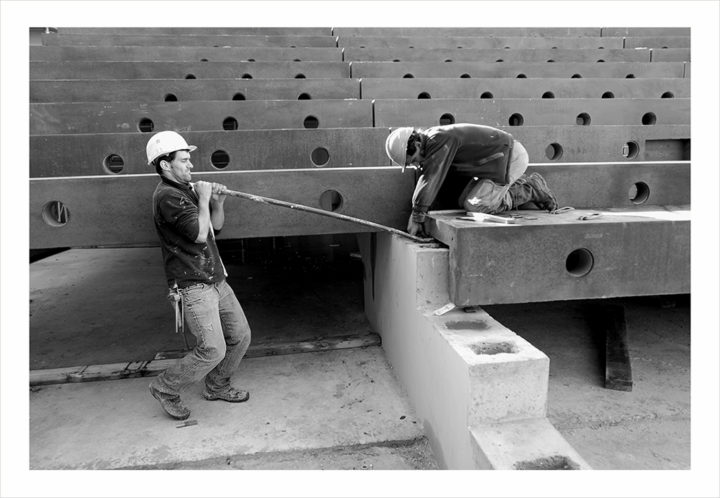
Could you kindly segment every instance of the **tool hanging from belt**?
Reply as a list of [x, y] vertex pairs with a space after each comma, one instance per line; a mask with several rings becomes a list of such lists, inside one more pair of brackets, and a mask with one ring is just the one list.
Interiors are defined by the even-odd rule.
[[184, 320], [184, 312], [183, 299], [176, 282], [173, 287], [169, 289], [168, 295], [168, 299], [173, 307], [175, 312], [175, 332], [181, 334], [185, 343], [186, 349], [189, 349], [189, 347], [185, 333]]

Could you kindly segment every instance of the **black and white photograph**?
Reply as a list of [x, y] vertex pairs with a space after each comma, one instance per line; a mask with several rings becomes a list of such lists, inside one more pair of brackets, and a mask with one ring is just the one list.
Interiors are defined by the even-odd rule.
[[660, 2], [541, 2], [425, 1], [13, 2], [2, 2], [2, 496], [719, 496], [718, 188], [719, 2]]

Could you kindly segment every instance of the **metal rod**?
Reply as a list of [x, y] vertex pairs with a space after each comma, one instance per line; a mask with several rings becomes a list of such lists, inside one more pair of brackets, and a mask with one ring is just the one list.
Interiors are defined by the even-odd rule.
[[432, 238], [423, 238], [411, 235], [403, 231], [397, 229], [361, 219], [325, 210], [288, 202], [266, 197], [230, 190], [225, 191], [226, 195], [238, 197], [265, 204], [274, 205], [311, 213], [355, 223], [389, 232], [420, 243], [427, 243], [436, 241]]

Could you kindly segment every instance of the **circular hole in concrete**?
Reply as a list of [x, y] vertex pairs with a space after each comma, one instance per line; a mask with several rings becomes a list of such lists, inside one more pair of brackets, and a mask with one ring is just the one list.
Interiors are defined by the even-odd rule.
[[301, 60], [302, 59], [296, 58], [292, 60], [295, 62], [301, 62]]
[[647, 112], [642, 116], [642, 120], [641, 121], [643, 125], [655, 125], [657, 120], [657, 119], [656, 115], [652, 112]]
[[164, 101], [167, 102], [173, 102], [178, 101], [178, 99], [176, 95], [172, 93], [169, 93], [164, 96]]
[[506, 50], [512, 48], [509, 46], [504, 46], [504, 50], [505, 48]]
[[427, 92], [421, 92], [418, 96], [417, 98], [420, 99], [431, 99], [431, 95]]
[[559, 48], [557, 46], [553, 46], [552, 45], [551, 49], [555, 50]]
[[206, 58], [201, 58], [200, 61], [203, 62], [207, 62], [210, 61]]
[[644, 182], [635, 182], [630, 188], [628, 194], [629, 200], [633, 203], [638, 205], [643, 204], [648, 200], [650, 194], [650, 190], [648, 185]]
[[455, 123], [455, 119], [453, 115], [449, 113], [445, 113], [440, 117], [439, 122], [440, 125], [448, 125], [453, 124]]
[[545, 99], [554, 99], [555, 97], [554, 93], [550, 91], [547, 91], [542, 94], [542, 98]]
[[672, 92], [668, 91], [666, 92], [664, 92], [661, 96], [661, 98], [674, 98], [674, 94]]
[[627, 79], [634, 79], [635, 77], [635, 75], [631, 73], [632, 74], [628, 74], [624, 77]]
[[549, 59], [545, 62], [549, 63], [553, 63], [556, 61], [553, 59]]
[[628, 159], [633, 159], [638, 156], [639, 150], [639, 143], [632, 141], [625, 143], [622, 150], [622, 155]]
[[310, 115], [304, 119], [303, 124], [304, 128], [318, 128], [319, 126], [319, 121], [317, 117]]
[[223, 130], [237, 130], [238, 128], [238, 120], [233, 117], [229, 117], [225, 118], [222, 124]]
[[311, 154], [311, 160], [313, 164], [317, 167], [322, 167], [326, 165], [329, 161], [330, 155], [329, 157], [329, 152], [326, 148], [322, 147], [318, 147], [313, 150]]
[[516, 78], [522, 78], [520, 79], [527, 78], [527, 76], [523, 73], [521, 73], [517, 75]]
[[138, 130], [142, 132], [152, 132], [154, 128], [154, 124], [152, 120], [148, 118], [144, 118], [139, 121], [138, 126]]
[[494, 96], [491, 92], [487, 91], [486, 91], [482, 93], [480, 97], [482, 99], [490, 99], [494, 98]]
[[595, 62], [600, 63], [602, 63], [607, 62], [603, 59], [599, 59]]
[[293, 77], [296, 79], [304, 79], [307, 77], [302, 73], [300, 73], [296, 75]]
[[613, 92], [609, 91], [607, 91], [602, 94], [601, 98], [606, 99], [611, 99], [615, 97]]
[[410, 73], [406, 73], [404, 76], [403, 74], [403, 78], [414, 78], [414, 75]]
[[503, 353], [508, 354], [514, 354], [518, 352], [517, 346], [511, 342], [506, 341], [502, 342], [487, 342], [472, 344], [468, 347], [477, 355], [494, 355]]
[[573, 251], [566, 257], [566, 269], [573, 277], [582, 277], [588, 274], [592, 270], [594, 263], [594, 258], [592, 253], [587, 249], [581, 248]]
[[54, 227], [61, 227], [68, 223], [70, 218], [70, 213], [66, 206], [61, 201], [50, 201], [43, 206], [42, 211], [42, 217], [44, 222], [48, 225]]
[[253, 62], [257, 61], [253, 58], [249, 58], [248, 60], [247, 58], [247, 62]]
[[246, 98], [244, 94], [240, 92], [233, 94], [232, 100], [237, 101], [242, 100], [246, 100]]
[[241, 77], [243, 79], [253, 79], [253, 77], [252, 75], [248, 73], [244, 73]]
[[579, 125], [586, 126], [590, 125], [591, 121], [591, 118], [589, 114], [584, 112], [585, 113], [580, 113], [576, 118], [576, 124]]
[[453, 60], [451, 59], [445, 59], [444, 62], [446, 63], [453, 62]]
[[196, 76], [193, 74], [187, 74], [185, 77], [185, 79], [196, 79]]
[[515, 113], [510, 116], [509, 121], [509, 125], [512, 126], [522, 126], [524, 123], [524, 117], [519, 113]]
[[111, 154], [104, 159], [103, 164], [105, 170], [113, 174], [119, 173], [123, 170], [124, 166], [124, 161], [121, 156], [115, 154]]
[[582, 75], [578, 74], [580, 73], [576, 73], [571, 76], [571, 79], [577, 79], [582, 78]]
[[344, 200], [341, 194], [335, 190], [326, 190], [320, 197], [320, 204], [321, 208], [327, 211], [337, 211], [342, 207]]
[[558, 143], [551, 143], [546, 147], [545, 152], [546, 157], [551, 160], [557, 160], [561, 158], [563, 154], [563, 150], [562, 146]]
[[467, 73], [463, 73], [461, 76], [460, 74], [460, 78], [471, 78], [471, 75]]
[[311, 100], [311, 95], [307, 93], [303, 92], [305, 93], [301, 93], [298, 97], [298, 100]]
[[401, 62], [401, 60], [399, 59], [393, 59], [392, 63], [393, 62]]
[[499, 63], [501, 63], [505, 61], [502, 59], [498, 59], [494, 62]]
[[211, 156], [211, 163], [214, 167], [219, 169], [223, 169], [229, 165], [230, 159], [229, 155], [226, 151], [222, 150], [218, 150], [213, 152]]

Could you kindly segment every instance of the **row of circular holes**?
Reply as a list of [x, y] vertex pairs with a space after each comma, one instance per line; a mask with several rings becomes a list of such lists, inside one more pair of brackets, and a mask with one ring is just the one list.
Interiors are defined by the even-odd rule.
[[[178, 101], [177, 95], [169, 93], [164, 96], [164, 101], [169, 102], [173, 102]], [[232, 98], [233, 101], [243, 101], [247, 99], [244, 94], [240, 92], [234, 94]], [[298, 96], [298, 100], [311, 100], [312, 98], [309, 93], [303, 92]], [[480, 99], [490, 99], [494, 98], [493, 93], [486, 91], [480, 95]], [[555, 98], [555, 94], [551, 91], [547, 91], [542, 94], [542, 98], [546, 99], [547, 98], [551, 99]], [[427, 92], [422, 92], [416, 97], [419, 99], [432, 99], [431, 95]], [[614, 92], [607, 91], [602, 94], [601, 98], [615, 98]], [[674, 98], [674, 93], [667, 91], [661, 94], [661, 98]]]
[[[64, 226], [69, 222], [71, 217], [69, 209], [60, 201], [50, 201], [43, 206], [41, 214], [43, 220], [48, 226], [55, 227], [60, 227]], [[344, 198], [338, 191], [330, 189], [323, 192], [319, 199], [319, 204], [322, 209], [333, 212], [338, 210], [344, 205]]]
[[[103, 165], [106, 171], [113, 174], [118, 174], [123, 170], [125, 162], [122, 157], [116, 154], [111, 154], [103, 160]], [[317, 147], [311, 152], [310, 157], [312, 164], [318, 167], [324, 167], [329, 163], [330, 157], [329, 151], [323, 147]], [[217, 150], [211, 154], [210, 160], [213, 167], [217, 169], [225, 169], [230, 163], [230, 156], [225, 150]], [[546, 147], [545, 152], [547, 159], [552, 160], [559, 160], [562, 156], [564, 152], [563, 147], [559, 143], [553, 142]], [[628, 159], [635, 159], [639, 153], [639, 146], [637, 142], [631, 141], [624, 144], [622, 151], [622, 155]]]
[[[148, 133], [154, 131], [154, 122], [149, 118], [142, 118], [138, 124], [138, 130], [144, 133]], [[237, 119], [233, 117], [228, 117], [223, 120], [222, 126], [224, 130], [230, 131], [237, 130], [239, 127]], [[315, 129], [319, 127], [319, 121], [317, 117], [310, 115], [303, 120], [303, 127], [307, 129]], [[514, 113], [509, 117], [508, 124], [511, 126], [522, 126], [524, 123], [524, 117], [519, 113]], [[654, 125], [657, 121], [656, 115], [652, 112], [647, 112], [642, 117], [640, 122], [644, 125]], [[576, 118], [576, 124], [586, 126], [591, 124], [591, 116], [587, 113], [581, 113]], [[455, 117], [449, 113], [445, 113], [439, 118], [439, 125], [447, 125], [455, 123]]]
[[[244, 73], [241, 77], [241, 79], [253, 79], [252, 75], [248, 73]], [[300, 73], [294, 76], [295, 79], [305, 79], [306, 77], [304, 74]], [[193, 74], [187, 74], [184, 79], [197, 79], [197, 77]], [[582, 74], [576, 73], [569, 78], [573, 79], [582, 78]], [[466, 78], [471, 78], [471, 75], [467, 73], [463, 73], [458, 77], [468, 79]], [[411, 73], [407, 73], [402, 76], [404, 78], [414, 78], [415, 76]], [[634, 74], [630, 73], [625, 76], [626, 79], [632, 79], [636, 78]], [[527, 78], [527, 76], [523, 73], [519, 73], [515, 78]], [[497, 62], [502, 62], [502, 60], [498, 60]], [[552, 60], [547, 62], [553, 62]], [[597, 61], [600, 62], [605, 62], [603, 61]]]

